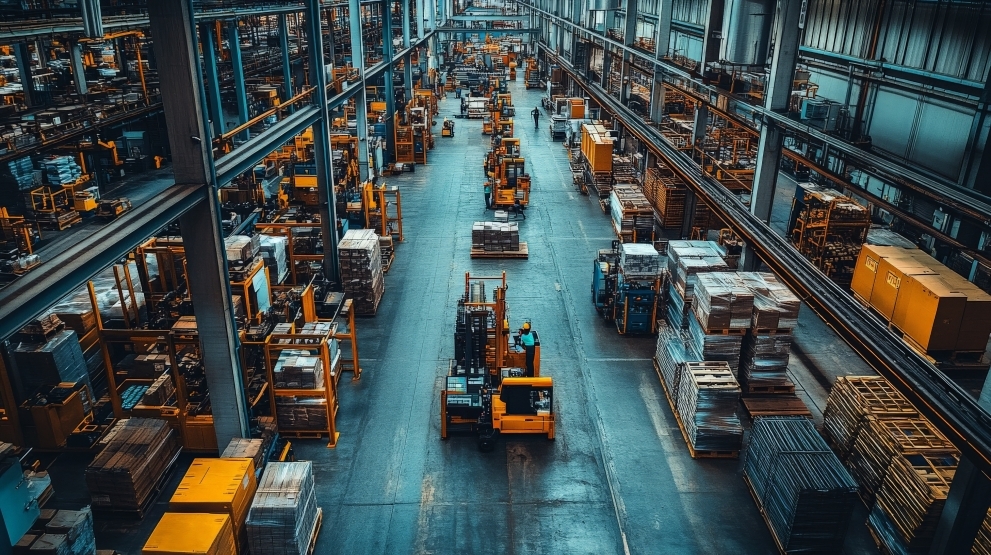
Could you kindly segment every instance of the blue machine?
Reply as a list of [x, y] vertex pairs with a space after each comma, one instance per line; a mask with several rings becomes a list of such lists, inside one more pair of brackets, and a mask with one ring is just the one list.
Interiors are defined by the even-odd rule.
[[593, 271], [591, 291], [593, 305], [607, 322], [615, 322], [619, 334], [652, 334], [657, 332], [657, 309], [661, 287], [660, 277], [631, 279], [625, 276], [620, 265], [620, 241], [613, 241], [612, 248], [600, 250], [593, 264]]

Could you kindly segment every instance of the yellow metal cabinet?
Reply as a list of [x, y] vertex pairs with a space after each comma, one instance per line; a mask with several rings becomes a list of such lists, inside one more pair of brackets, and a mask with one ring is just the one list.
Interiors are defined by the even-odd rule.
[[226, 515], [194, 513], [165, 513], [142, 549], [142, 555], [237, 555], [230, 518]]

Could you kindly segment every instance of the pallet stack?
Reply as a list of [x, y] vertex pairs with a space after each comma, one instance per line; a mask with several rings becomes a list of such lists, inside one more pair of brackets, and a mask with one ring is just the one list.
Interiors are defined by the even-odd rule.
[[841, 460], [846, 460], [868, 416], [883, 419], [919, 419], [920, 415], [913, 405], [886, 380], [877, 376], [840, 376], [835, 382], [827, 399], [826, 408], [823, 414], [823, 433], [827, 441]]
[[158, 484], [179, 453], [180, 443], [177, 435], [164, 420], [136, 418], [118, 421], [103, 441], [106, 445], [85, 470], [85, 478], [94, 509], [143, 515], [147, 503], [155, 492]]
[[638, 186], [630, 184], [617, 184], [610, 194], [609, 206], [613, 228], [618, 238], [624, 243], [635, 242], [644, 242], [652, 239], [654, 222], [653, 209]]
[[632, 185], [639, 188], [640, 180], [638, 173], [635, 168], [635, 162], [633, 157], [629, 155], [625, 155], [613, 154], [612, 171], [614, 185]]
[[283, 431], [306, 430], [322, 430], [328, 428], [328, 421], [327, 402], [325, 398], [278, 395], [276, 401], [277, 424], [279, 429]]
[[311, 462], [300, 462], [274, 462], [269, 464], [263, 474], [247, 517], [247, 528], [248, 544], [253, 555], [306, 555], [317, 536], [323, 511], [317, 507]]
[[667, 267], [669, 279], [668, 294], [668, 319], [674, 327], [687, 328], [689, 316], [694, 295], [694, 286], [699, 272], [720, 272], [729, 271], [729, 267], [722, 258], [723, 252], [717, 243], [710, 241], [692, 241], [678, 240], [669, 242], [667, 248]]
[[79, 342], [79, 337], [75, 331], [63, 329], [59, 331], [52, 331], [46, 335], [33, 336], [33, 341], [19, 341], [14, 344], [12, 350], [15, 365], [20, 369], [22, 395], [26, 397], [32, 395], [43, 386], [57, 384], [61, 382], [83, 383], [89, 386], [90, 382], [86, 361]]
[[520, 250], [520, 240], [518, 222], [474, 222], [472, 229], [472, 249], [487, 252], [516, 252]]
[[695, 349], [707, 361], [725, 361], [735, 377], [738, 376], [743, 336], [750, 327], [753, 309], [753, 294], [744, 281], [736, 273], [701, 273], [696, 276], [692, 306], [692, 313], [689, 317], [688, 331]]
[[375, 314], [384, 293], [384, 276], [378, 236], [370, 229], [351, 229], [346, 232], [339, 245], [342, 280], [345, 294], [353, 300], [355, 313], [359, 315], [371, 316]]
[[736, 411], [739, 404], [741, 390], [737, 381], [725, 362], [684, 362], [676, 399], [676, 406], [685, 430], [686, 437], [694, 452], [710, 451], [729, 452], [739, 452], [742, 445], [743, 429]]
[[654, 361], [656, 370], [668, 395], [673, 399], [678, 399], [681, 376], [686, 362], [698, 362], [702, 360], [694, 351], [683, 331], [660, 321], [658, 328], [658, 338]]
[[744, 474], [752, 493], [779, 548], [782, 553], [833, 554], [842, 552], [851, 514], [857, 501], [856, 483], [816, 431], [811, 420], [804, 417], [759, 417], [754, 420], [749, 447], [744, 464]]
[[659, 226], [664, 229], [680, 229], [683, 224], [687, 187], [668, 167], [657, 164], [659, 166], [647, 169], [644, 180], [644, 192], [645, 196], [654, 208], [655, 216]]
[[792, 330], [796, 327], [801, 301], [771, 273], [740, 273], [741, 277], [747, 282], [754, 295], [754, 306], [752, 323], [743, 340], [740, 379], [745, 393], [767, 393], [792, 392], [795, 386], [788, 377], [787, 372], [792, 341]]

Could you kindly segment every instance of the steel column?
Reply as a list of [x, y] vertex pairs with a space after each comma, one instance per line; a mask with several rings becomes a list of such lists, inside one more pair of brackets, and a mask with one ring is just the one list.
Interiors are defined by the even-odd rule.
[[[991, 505], [991, 481], [968, 457], [962, 457], [954, 475], [947, 498], [944, 505], [930, 551], [930, 555], [951, 555], [971, 552], [974, 541]], [[981, 394], [988, 391], [987, 384]], [[989, 405], [981, 403], [987, 409]]]
[[32, 107], [37, 104], [33, 96], [34, 91], [33, 80], [31, 69], [31, 57], [29, 48], [27, 42], [22, 42], [14, 45], [15, 60], [19, 71], [19, 78], [23, 88], [24, 101], [27, 107]]
[[624, 33], [623, 39], [626, 46], [631, 46], [635, 43], [638, 11], [638, 0], [626, 0], [627, 4]]
[[991, 193], [991, 71], [989, 71], [977, 108], [969, 135], [968, 146], [962, 166], [960, 183], [966, 187], [978, 190], [986, 194]]
[[[791, 96], [798, 53], [801, 30], [799, 25], [802, 3], [786, 0], [782, 0], [778, 3], [776, 27], [774, 31], [774, 49], [769, 76], [766, 83], [764, 103], [766, 109], [781, 113], [787, 112]], [[764, 222], [769, 222], [780, 164], [783, 134], [777, 126], [767, 121], [761, 130], [750, 208], [752, 213]]]
[[658, 18], [655, 30], [655, 50], [657, 59], [661, 59], [669, 54], [673, 4], [673, 0], [659, 0], [658, 9]]
[[663, 117], [663, 113], [665, 98], [665, 90], [663, 82], [663, 72], [658, 70], [654, 72], [654, 77], [652, 85], [650, 104], [650, 119], [655, 123], [660, 123]]
[[340, 285], [340, 265], [338, 247], [335, 185], [333, 177], [329, 127], [331, 120], [328, 98], [321, 21], [320, 0], [307, 0], [306, 25], [309, 61], [310, 83], [314, 88], [313, 101], [320, 111], [320, 119], [313, 124], [314, 148], [321, 230], [324, 246], [324, 254], [323, 267], [325, 278]]
[[402, 8], [402, 23], [403, 45], [404, 48], [409, 48], [411, 43], [411, 17], [410, 10], [411, 8], [409, 0], [401, 0]]
[[[394, 71], [391, 63], [384, 72], [385, 98], [386, 107], [384, 121], [386, 129], [385, 134], [385, 148], [383, 154], [383, 164], [389, 163], [394, 152], [394, 135], [395, 95], [393, 77]], [[382, 0], [383, 18], [383, 59], [392, 61], [394, 54], [393, 34], [392, 25], [392, 12], [393, 0]]]
[[194, 32], [192, 0], [159, 0], [147, 3], [161, 81], [161, 90], [176, 183], [205, 185], [203, 199], [179, 220], [188, 267], [187, 280], [194, 303], [204, 368], [210, 389], [216, 438], [221, 450], [233, 438], [250, 436], [249, 413], [243, 381], [236, 332], [216, 188], [212, 181], [212, 152], [202, 111], [202, 83]]
[[423, 14], [424, 8], [424, 4], [426, 0], [414, 0], [415, 2], [416, 27], [417, 37], [421, 40], [424, 36], [424, 19]]
[[280, 48], [282, 57], [283, 86], [282, 93], [282, 102], [286, 102], [294, 96], [294, 91], [291, 74], [291, 67], [288, 34], [288, 23], [286, 14], [279, 14], [278, 19], [280, 44]]
[[[235, 93], [238, 112], [238, 124], [245, 124], [250, 118], [243, 63], [239, 35], [238, 19], [234, 19], [229, 22], [228, 27], [228, 37], [230, 57], [233, 71]], [[246, 130], [239, 135], [242, 140], [247, 140], [251, 134]]]
[[84, 95], [88, 93], [88, 88], [85, 73], [85, 69], [82, 58], [82, 47], [77, 41], [70, 44], [70, 51], [71, 71], [76, 91], [79, 95]]
[[356, 128], [357, 137], [359, 142], [358, 148], [359, 178], [362, 182], [369, 179], [369, 154], [366, 87], [364, 72], [365, 64], [362, 31], [362, 21], [360, 7], [360, 0], [349, 0], [350, 35], [351, 41], [352, 65], [357, 69], [358, 77], [361, 88], [355, 96]]
[[725, 0], [709, 0], [708, 16], [705, 21], [703, 44], [703, 56], [700, 73], [704, 72], [707, 64], [718, 61], [721, 46], [724, 8], [725, 6]]
[[204, 23], [199, 26], [200, 42], [203, 54], [204, 66], [207, 83], [205, 89], [208, 102], [210, 119], [213, 123], [214, 136], [220, 136], [225, 130], [225, 124], [221, 98], [219, 75], [217, 64], [217, 54], [213, 40], [212, 25]]

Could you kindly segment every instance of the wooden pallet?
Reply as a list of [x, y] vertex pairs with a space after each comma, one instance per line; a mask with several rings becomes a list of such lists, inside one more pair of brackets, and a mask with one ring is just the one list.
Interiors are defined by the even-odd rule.
[[653, 364], [660, 381], [666, 398], [673, 415], [677, 423], [690, 454], [693, 459], [707, 458], [730, 459], [739, 459], [739, 451], [696, 450], [692, 445], [686, 429], [678, 411], [665, 383], [658, 363], [654, 359]]
[[728, 336], [739, 335], [741, 336], [746, 334], [748, 330], [746, 329], [738, 329], [734, 328], [726, 329], [707, 329], [699, 323], [700, 327], [702, 327], [706, 335], [719, 335]]
[[279, 435], [296, 439], [320, 439], [328, 435], [328, 431], [303, 431], [285, 430], [279, 429]]
[[786, 335], [792, 333], [792, 328], [755, 328], [750, 331], [755, 335]]
[[180, 449], [175, 454], [158, 479], [147, 497], [138, 509], [134, 510], [128, 509], [111, 509], [96, 507], [92, 507], [92, 512], [95, 518], [99, 518], [109, 520], [142, 520], [161, 494], [176, 468], [178, 459], [182, 450]]
[[812, 414], [803, 401], [793, 394], [789, 395], [775, 394], [771, 395], [746, 396], [741, 399], [746, 409], [748, 414], [752, 419], [758, 416], [803, 416], [811, 418]]
[[526, 242], [520, 242], [520, 248], [516, 251], [486, 251], [482, 249], [474, 248], [470, 249], [470, 258], [476, 258], [505, 259], [528, 259], [528, 246]]
[[774, 541], [780, 555], [786, 555], [787, 553], [782, 543], [775, 533], [772, 525], [765, 511], [749, 478], [744, 473], [743, 478], [747, 486], [747, 490], [750, 492], [770, 534]]
[[310, 536], [309, 545], [307, 551], [307, 555], [313, 555], [317, 541], [318, 536], [322, 525], [322, 519], [323, 513], [322, 508], [317, 507], [317, 515], [315, 521], [313, 530]]
[[752, 394], [776, 394], [780, 395], [785, 394], [794, 394], [795, 390], [795, 386], [792, 382], [788, 384], [769, 384], [765, 385], [759, 384], [747, 384], [744, 389], [745, 393]]

